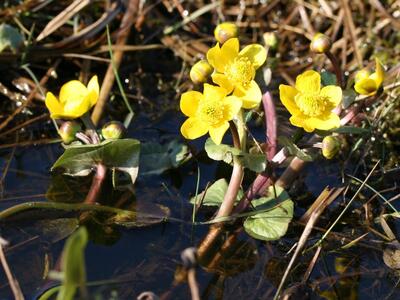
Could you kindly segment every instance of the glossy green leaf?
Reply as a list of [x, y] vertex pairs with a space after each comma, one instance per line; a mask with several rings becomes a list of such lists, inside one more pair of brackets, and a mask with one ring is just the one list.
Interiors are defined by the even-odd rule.
[[350, 105], [354, 103], [357, 96], [357, 95], [353, 88], [350, 89], [344, 90], [343, 89], [343, 94], [342, 105], [344, 109], [347, 109]]
[[10, 48], [12, 52], [16, 52], [16, 51], [23, 43], [24, 39], [20, 32], [16, 29], [8, 24], [3, 23], [1, 24], [0, 25], [0, 54], [5, 48]]
[[118, 140], [109, 140], [96, 145], [84, 145], [69, 147], [65, 151], [53, 165], [52, 170], [60, 168], [63, 169], [65, 174], [75, 176], [87, 176], [95, 166], [100, 162], [109, 168], [113, 168], [120, 171], [128, 173], [131, 179], [132, 183], [134, 183], [137, 177], [140, 151], [140, 141], [133, 139], [120, 139]]
[[327, 71], [323, 71], [322, 73], [321, 71], [321, 77], [322, 85], [324, 86], [333, 85], [337, 85], [337, 82], [336, 75], [332, 73]]
[[143, 175], [155, 174], [159, 174], [169, 169], [178, 167], [185, 162], [190, 158], [190, 153], [189, 149], [186, 145], [181, 143], [176, 140], [173, 140], [166, 145], [162, 145], [157, 143], [144, 143], [141, 145], [140, 164], [140, 174]]
[[244, 167], [249, 169], [255, 172], [259, 173], [264, 171], [267, 163], [265, 154], [259, 153], [254, 154], [248, 153], [244, 153], [240, 150], [231, 146], [224, 144], [216, 145], [209, 137], [205, 144], [205, 150], [207, 154], [211, 159], [224, 162], [230, 164], [233, 162], [233, 157], [236, 157], [241, 163]]
[[70, 300], [74, 299], [74, 296], [78, 287], [83, 287], [86, 282], [86, 278], [85, 263], [84, 252], [88, 239], [88, 235], [87, 231], [85, 227], [81, 227], [74, 233], [69, 237], [64, 246], [62, 264], [63, 280], [62, 285], [59, 292], [57, 296], [57, 300]]
[[285, 137], [279, 137], [278, 139], [280, 144], [284, 146], [290, 155], [295, 156], [299, 158], [304, 161], [311, 161], [313, 160], [312, 156], [299, 148], [289, 139]]
[[255, 209], [258, 213], [254, 215], [247, 217], [244, 223], [244, 229], [249, 235], [257, 239], [269, 241], [278, 239], [285, 235], [289, 224], [293, 216], [294, 205], [286, 191], [282, 188], [278, 186], [270, 186], [268, 192], [268, 196], [256, 199], [251, 202]]
[[[226, 179], [223, 178], [218, 180], [208, 187], [208, 189], [200, 193], [197, 197], [193, 197], [190, 199], [190, 203], [195, 204], [199, 204], [202, 198], [202, 200], [201, 205], [208, 206], [215, 206], [219, 207], [221, 204], [223, 200], [228, 187], [228, 183], [227, 183]], [[238, 202], [243, 197], [243, 193], [242, 189], [240, 189], [237, 196], [236, 201]]]

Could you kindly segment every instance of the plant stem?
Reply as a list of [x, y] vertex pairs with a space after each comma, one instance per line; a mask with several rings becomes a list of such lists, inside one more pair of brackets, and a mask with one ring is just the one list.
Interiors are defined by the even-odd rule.
[[89, 133], [90, 136], [93, 144], [99, 144], [100, 142], [100, 138], [98, 134], [97, 133], [96, 128], [91, 118], [89, 113], [87, 113], [82, 116], [81, 115], [81, 119]]
[[[230, 215], [233, 209], [237, 196], [239, 190], [241, 185], [244, 173], [244, 169], [237, 157], [233, 157], [233, 168], [231, 178], [227, 190], [225, 194], [224, 199], [217, 213], [216, 218], [228, 216]], [[232, 134], [234, 147], [242, 150], [245, 146], [245, 132], [243, 124], [242, 112], [239, 113], [240, 116], [237, 121], [238, 125], [239, 131], [234, 123], [230, 121], [230, 127]]]
[[107, 169], [102, 163], [98, 163], [96, 169], [96, 173], [93, 178], [91, 186], [89, 191], [84, 202], [86, 204], [92, 204], [96, 203], [97, 200], [101, 191], [101, 188], [105, 178]]
[[331, 62], [333, 66], [337, 81], [337, 85], [341, 87], [342, 88], [344, 88], [343, 72], [342, 71], [338, 61], [334, 55], [329, 51], [325, 52], [325, 54]]

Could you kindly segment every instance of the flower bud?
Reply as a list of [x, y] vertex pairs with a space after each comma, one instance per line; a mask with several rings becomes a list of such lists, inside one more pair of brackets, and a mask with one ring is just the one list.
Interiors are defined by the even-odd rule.
[[206, 83], [213, 71], [213, 67], [205, 60], [201, 60], [192, 66], [192, 67], [189, 74], [191, 79], [193, 83], [197, 84]]
[[214, 31], [214, 35], [217, 41], [221, 44], [222, 44], [228, 40], [228, 39], [237, 37], [238, 35], [238, 27], [233, 23], [229, 22], [225, 22], [220, 24], [216, 27]]
[[263, 34], [263, 38], [265, 45], [272, 49], [276, 49], [278, 45], [278, 39], [275, 33], [273, 32], [266, 32]]
[[316, 53], [325, 53], [329, 51], [331, 47], [331, 41], [329, 37], [321, 33], [317, 33], [313, 38], [310, 44], [310, 50]]
[[325, 136], [322, 142], [322, 153], [325, 158], [330, 159], [331, 159], [339, 152], [340, 148], [340, 143], [338, 138], [334, 136]]
[[60, 127], [58, 131], [58, 133], [62, 139], [63, 143], [68, 144], [75, 140], [75, 134], [81, 130], [81, 125], [78, 123], [74, 121], [65, 121]]
[[118, 139], [122, 138], [125, 132], [125, 128], [123, 124], [120, 122], [116, 121], [112, 121], [107, 123], [102, 127], [101, 133], [104, 139]]

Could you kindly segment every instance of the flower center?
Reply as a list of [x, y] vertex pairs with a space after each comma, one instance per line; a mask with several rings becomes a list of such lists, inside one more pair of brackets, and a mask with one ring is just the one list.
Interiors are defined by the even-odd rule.
[[207, 123], [212, 126], [214, 126], [220, 123], [224, 118], [224, 107], [221, 103], [221, 101], [210, 100], [208, 101], [204, 101], [200, 102], [199, 107], [197, 112], [198, 112], [199, 119], [206, 123]]
[[255, 70], [253, 65], [251, 61], [246, 57], [236, 57], [233, 61], [233, 62], [226, 66], [225, 71], [225, 73], [230, 80], [231, 81], [244, 85], [248, 85], [255, 75]]
[[295, 96], [295, 101], [301, 112], [307, 116], [312, 117], [318, 116], [329, 110], [333, 109], [327, 96], [320, 95], [319, 93], [302, 93]]

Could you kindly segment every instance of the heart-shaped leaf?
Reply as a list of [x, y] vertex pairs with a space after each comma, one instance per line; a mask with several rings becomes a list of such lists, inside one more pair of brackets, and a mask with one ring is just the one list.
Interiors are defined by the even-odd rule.
[[247, 217], [244, 223], [244, 228], [249, 235], [257, 239], [269, 241], [278, 239], [285, 235], [289, 224], [293, 216], [293, 203], [286, 191], [282, 188], [278, 186], [270, 186], [268, 192], [268, 196], [256, 199], [251, 202], [257, 212], [254, 215]]

